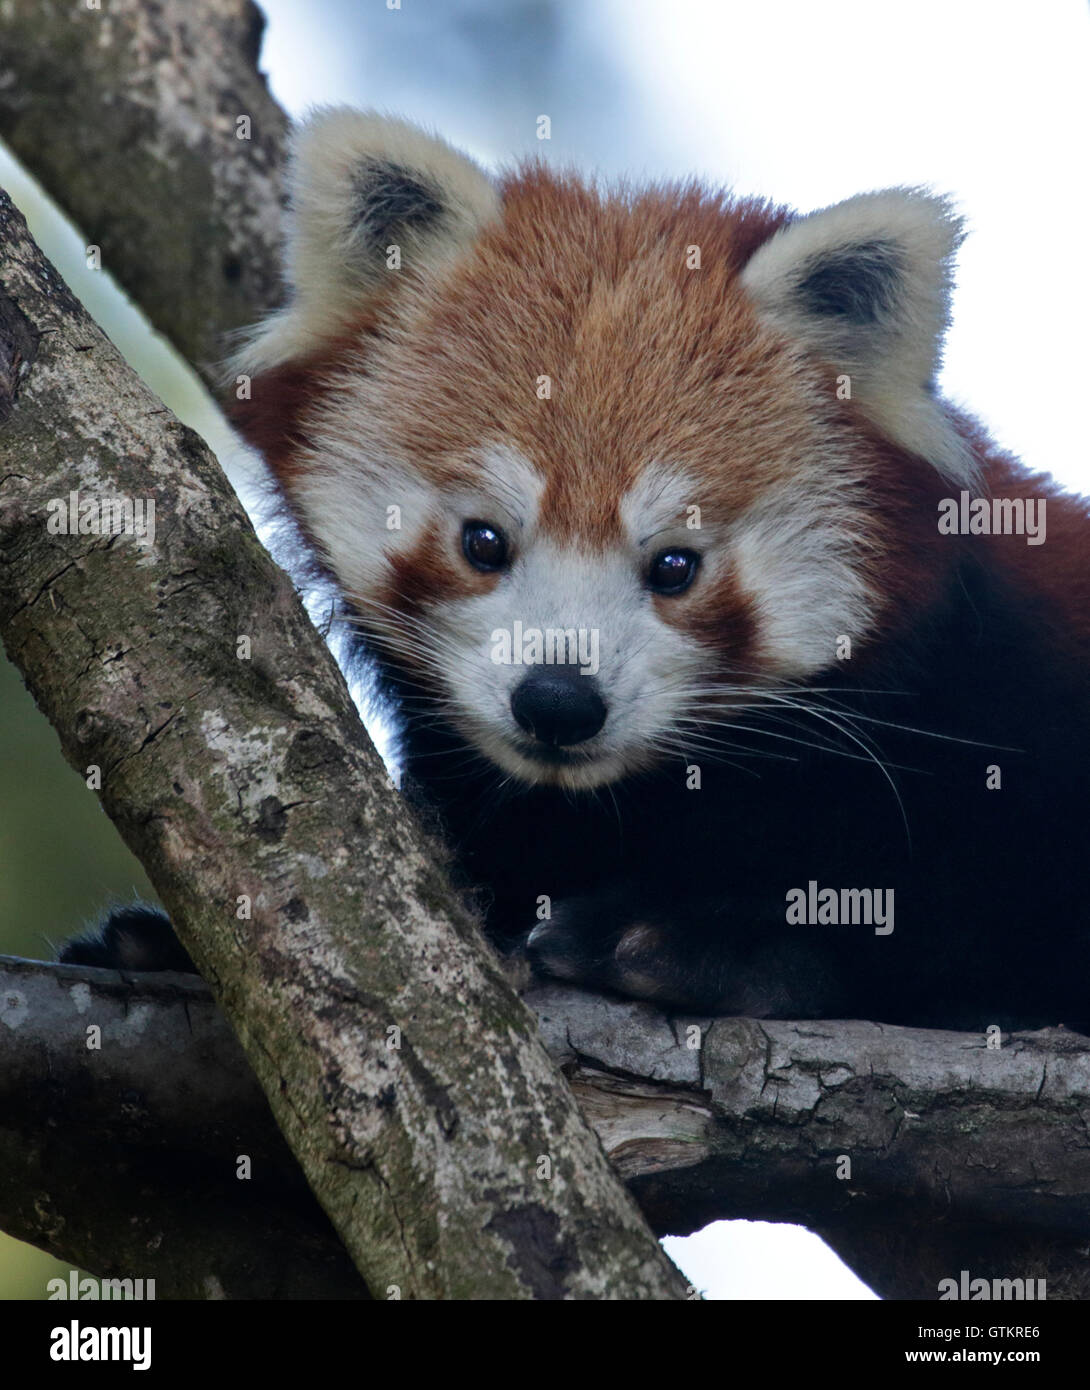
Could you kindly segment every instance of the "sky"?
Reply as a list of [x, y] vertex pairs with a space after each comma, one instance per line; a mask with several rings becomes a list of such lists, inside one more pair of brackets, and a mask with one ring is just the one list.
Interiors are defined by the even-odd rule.
[[[812, 0], [564, 0], [401, 0], [400, 10], [373, 0], [264, 0], [269, 22], [262, 59], [274, 93], [293, 116], [320, 102], [375, 106], [430, 125], [493, 168], [527, 153], [613, 175], [658, 178], [693, 174], [808, 211], [871, 188], [922, 184], [951, 195], [966, 219], [942, 387], [957, 403], [982, 419], [1000, 444], [1073, 489], [1090, 491], [1090, 458], [1082, 431], [1087, 387], [1090, 274], [1087, 268], [1090, 69], [1090, 12], [1084, 0], [844, 0], [819, 5]], [[734, 1221], [666, 1246], [694, 1282], [714, 1298], [873, 1298], [815, 1236], [796, 1228]], [[207, 437], [247, 501], [249, 464], [190, 372], [180, 381], [176, 358], [103, 276], [84, 300], [118, 345], [178, 414]], [[82, 238], [47, 210], [17, 166], [0, 152], [0, 180], [31, 218], [32, 230], [61, 271], [83, 266]], [[537, 117], [550, 115], [552, 140], [537, 140]]]

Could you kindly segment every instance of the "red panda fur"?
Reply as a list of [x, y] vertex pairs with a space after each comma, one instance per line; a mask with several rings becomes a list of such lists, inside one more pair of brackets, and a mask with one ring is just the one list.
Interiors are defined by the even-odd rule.
[[[460, 459], [497, 428], [543, 471], [547, 480], [539, 514], [542, 528], [601, 548], [618, 537], [620, 499], [650, 455], [681, 457], [697, 479], [705, 513], [738, 514], [765, 488], [789, 480], [775, 471], [785, 438], [804, 435], [816, 411], [833, 427], [869, 438], [871, 470], [859, 528], [869, 533], [874, 560], [870, 581], [882, 607], [881, 635], [911, 619], [955, 559], [956, 549], [936, 533], [936, 503], [952, 490], [927, 463], [879, 436], [848, 402], [836, 402], [831, 386], [836, 367], [802, 361], [757, 318], [737, 280], [741, 268], [788, 214], [756, 200], [731, 200], [691, 185], [603, 195], [573, 175], [559, 176], [535, 163], [503, 180], [503, 220], [487, 229], [453, 276], [420, 297], [387, 378], [390, 432], [442, 486], [457, 479]], [[300, 467], [299, 445], [322, 443], [322, 406], [344, 377], [365, 370], [369, 344], [398, 318], [395, 295], [367, 308], [321, 352], [256, 376], [250, 400], [234, 405], [233, 420], [289, 493]], [[1065, 640], [1090, 656], [1090, 575], [1080, 553], [1088, 505], [1006, 459], [971, 422], [961, 422], [988, 488], [1005, 496], [1048, 497], [1049, 546], [1035, 549], [983, 537], [991, 562], [1010, 569], [1013, 583], [1038, 591]], [[705, 640], [724, 642], [736, 655], [755, 641], [746, 595], [726, 581], [714, 598], [662, 606], [671, 619]], [[436, 549], [423, 541], [414, 556], [396, 560], [388, 598], [426, 593], [472, 592], [475, 579], [436, 561]], [[527, 385], [543, 374], [551, 377], [553, 398], [541, 402]], [[686, 269], [686, 247], [700, 246], [701, 269]]]
[[[462, 874], [498, 940], [525, 938], [543, 893], [554, 909], [529, 935], [530, 956], [543, 971], [688, 1007], [780, 1015], [851, 1011], [903, 1022], [1090, 1021], [1077, 980], [1090, 971], [1090, 949], [1069, 853], [1086, 821], [1080, 767], [1087, 748], [1090, 594], [1086, 503], [1011, 459], [934, 394], [958, 224], [946, 203], [911, 189], [864, 196], [808, 217], [689, 184], [607, 188], [532, 162], [496, 181], [412, 126], [341, 111], [304, 130], [297, 159], [293, 297], [239, 361], [254, 380], [234, 419], [267, 460], [292, 511], [364, 632], [403, 715], [408, 773], [451, 833]], [[593, 613], [599, 587], [644, 625], [605, 655], [619, 670], [648, 643], [658, 663], [641, 688], [590, 697], [590, 685], [550, 686], [555, 708], [575, 697], [598, 732], [549, 741], [517, 710], [515, 677], [480, 663], [493, 618], [536, 618], [537, 590], [510, 588], [521, 567], [537, 563], [553, 588], [540, 613]], [[784, 928], [784, 888], [823, 874], [850, 884], [874, 873], [909, 904], [892, 946]], [[1047, 537], [941, 534], [939, 504], [962, 493], [1047, 503]], [[661, 531], [678, 551], [690, 503], [701, 512], [697, 579], [677, 593], [649, 585], [644, 548]], [[747, 734], [781, 740], [750, 782], [728, 760]], [[615, 712], [652, 729], [632, 756], [603, 752]], [[465, 529], [482, 523], [509, 548], [497, 567], [472, 563]], [[681, 730], [661, 741], [649, 713], [676, 676]], [[1062, 938], [1068, 961], [1054, 972], [1023, 929], [1040, 902], [1046, 943]], [[897, 746], [883, 783], [866, 760], [872, 734]], [[694, 764], [710, 760], [719, 738], [729, 763], [705, 768], [701, 798], [686, 792]], [[405, 532], [384, 530], [382, 512], [395, 502], [413, 521]], [[784, 733], [803, 699], [818, 732]], [[1003, 793], [984, 783], [992, 764], [1006, 763]], [[607, 786], [617, 823], [585, 787]], [[1036, 889], [1015, 860], [1022, 851], [1046, 888]], [[606, 767], [599, 783], [577, 780], [595, 758]], [[850, 638], [849, 662], [832, 648]]]

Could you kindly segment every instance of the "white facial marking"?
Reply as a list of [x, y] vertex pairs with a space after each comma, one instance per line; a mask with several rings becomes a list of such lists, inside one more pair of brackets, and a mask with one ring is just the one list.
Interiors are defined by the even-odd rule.
[[[435, 606], [434, 621], [444, 641], [463, 655], [451, 665], [448, 681], [455, 708], [454, 723], [496, 765], [528, 781], [588, 788], [609, 782], [654, 761], [660, 741], [671, 726], [677, 695], [708, 665], [708, 653], [658, 618], [634, 556], [617, 552], [590, 553], [542, 539], [530, 543], [488, 594]], [[518, 623], [520, 638], [528, 631], [576, 633], [576, 651], [596, 658], [598, 689], [608, 711], [600, 733], [568, 750], [569, 761], [555, 766], [535, 759], [531, 740], [518, 727], [511, 710], [511, 696], [528, 671], [527, 665], [496, 662], [493, 635]]]
[[[710, 688], [710, 723], [726, 721], [730, 704], [746, 704], [745, 691], [721, 689], [732, 653], [716, 651], [665, 619], [645, 580], [653, 557], [665, 549], [694, 549], [702, 558], [689, 602], [700, 602], [699, 586], [731, 572], [756, 606], [760, 669], [751, 673], [752, 688], [778, 675], [801, 679], [831, 664], [838, 635], [863, 633], [872, 618], [866, 588], [858, 568], [857, 518], [841, 500], [851, 461], [815, 458], [793, 486], [769, 493], [739, 517], [712, 516], [696, 478], [669, 464], [647, 467], [620, 505], [627, 536], [602, 553], [542, 534], [537, 518], [545, 479], [513, 446], [494, 444], [483, 449], [456, 486], [431, 484], [421, 470], [373, 445], [369, 454], [349, 401], [326, 412], [321, 447], [299, 487], [303, 510], [326, 558], [372, 633], [405, 652], [408, 664], [427, 671], [452, 725], [493, 764], [523, 781], [578, 789], [600, 786], [651, 765], [667, 752], [685, 755], [686, 732]], [[389, 585], [391, 557], [434, 528], [449, 564], [462, 566], [461, 527], [471, 519], [499, 526], [509, 539], [510, 565], [496, 574], [487, 593], [427, 598], [411, 623], [374, 600]], [[591, 667], [607, 715], [600, 731], [558, 755], [537, 745], [514, 718], [510, 699], [532, 663], [575, 660]], [[400, 508], [399, 528], [386, 525], [390, 505]], [[699, 527], [688, 526], [693, 507], [701, 507]]]
[[367, 598], [388, 581], [390, 558], [399, 551], [410, 551], [440, 506], [437, 491], [420, 475], [419, 470], [387, 453], [361, 460], [356, 447], [346, 446], [330, 435], [320, 456], [307, 467], [296, 490], [298, 505], [326, 563], [350, 598]]
[[451, 491], [443, 500], [444, 511], [460, 523], [473, 519], [488, 521], [501, 526], [515, 545], [519, 546], [522, 535], [533, 531], [545, 483], [544, 478], [516, 448], [497, 444], [482, 449], [464, 485]]
[[[686, 537], [685, 548], [703, 549], [706, 535], [703, 515], [694, 516], [691, 509], [699, 507], [703, 490], [696, 480], [680, 469], [663, 464], [657, 464], [644, 470], [621, 502], [621, 516], [633, 544], [645, 549], [649, 555], [672, 545], [682, 544], [678, 537]], [[690, 519], [701, 523], [695, 529], [687, 524]]]
[[872, 604], [859, 565], [859, 519], [813, 481], [805, 485], [772, 493], [738, 519], [730, 528], [729, 551], [741, 586], [752, 596], [757, 610], [761, 663], [770, 673], [799, 679], [811, 675], [832, 664], [838, 636], [849, 633], [856, 640], [868, 631], [872, 617]]

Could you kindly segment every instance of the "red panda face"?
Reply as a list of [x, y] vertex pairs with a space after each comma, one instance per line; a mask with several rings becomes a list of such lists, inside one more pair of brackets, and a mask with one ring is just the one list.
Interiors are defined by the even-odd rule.
[[916, 194], [871, 195], [795, 223], [759, 204], [732, 204], [694, 188], [608, 195], [533, 167], [495, 187], [452, 150], [401, 125], [337, 112], [303, 135], [296, 170], [295, 300], [255, 340], [244, 363], [273, 369], [255, 380], [244, 423], [267, 439], [271, 391], [290, 393], [290, 415], [267, 453], [301, 522], [373, 640], [407, 681], [481, 754], [516, 779], [577, 789], [597, 787], [700, 744], [700, 730], [779, 699], [835, 664], [844, 638], [862, 648], [889, 625], [897, 606], [935, 581], [919, 500], [970, 471], [961, 443], [929, 391], [945, 309], [945, 260], [956, 238], [943, 204]]

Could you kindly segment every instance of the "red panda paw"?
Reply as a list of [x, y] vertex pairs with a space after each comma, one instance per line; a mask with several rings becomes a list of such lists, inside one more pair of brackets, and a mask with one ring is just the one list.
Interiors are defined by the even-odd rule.
[[554, 906], [552, 918], [536, 926], [525, 942], [525, 952], [535, 973], [592, 988], [603, 988], [631, 997], [653, 1001], [667, 1007], [716, 1012], [723, 1008], [725, 991], [719, 962], [709, 961], [707, 951], [678, 924], [667, 924], [644, 914], [618, 915], [616, 902], [608, 898], [588, 897], [568, 900]]
[[759, 903], [697, 898], [653, 906], [641, 893], [616, 893], [565, 900], [553, 906], [551, 919], [539, 924], [525, 941], [525, 953], [535, 973], [595, 989], [608, 989], [629, 997], [651, 1001], [675, 1013], [744, 1015], [752, 1017], [807, 1018], [843, 1016], [849, 1000], [842, 965], [772, 919]]

